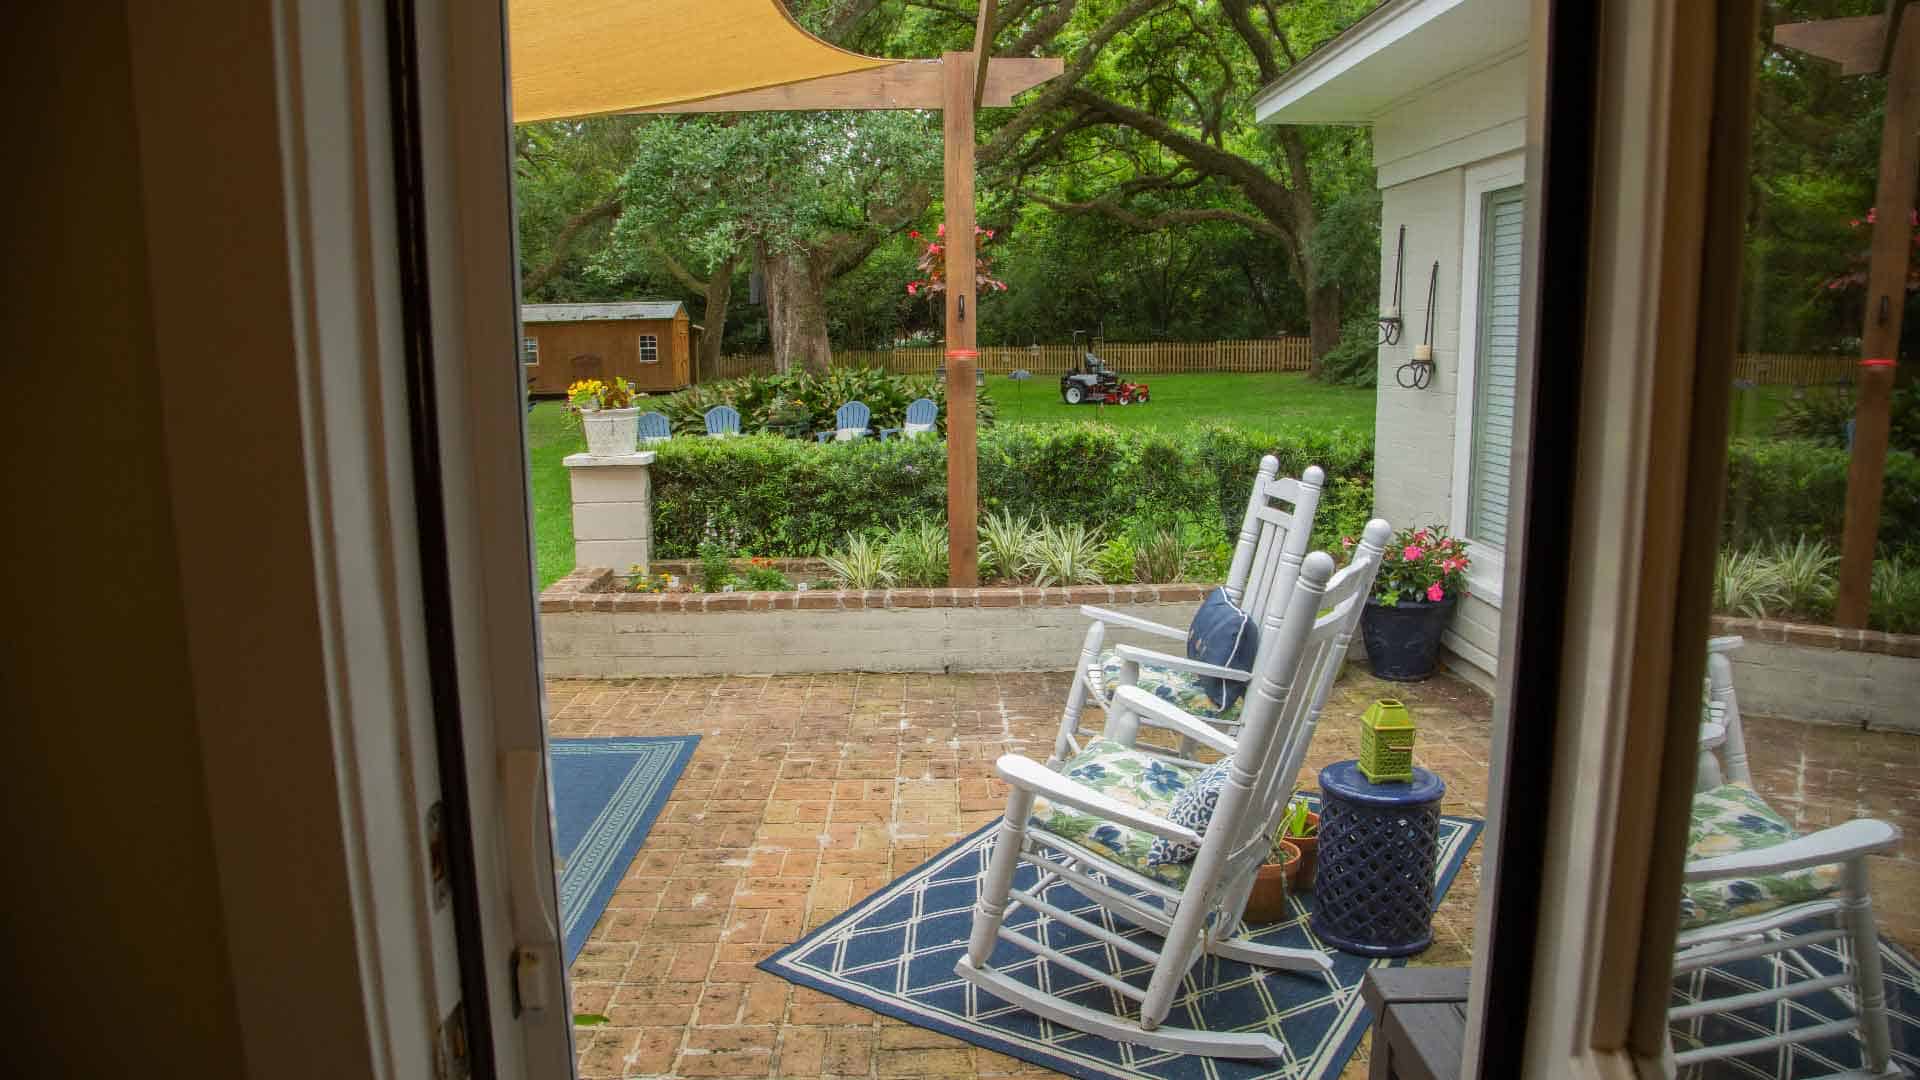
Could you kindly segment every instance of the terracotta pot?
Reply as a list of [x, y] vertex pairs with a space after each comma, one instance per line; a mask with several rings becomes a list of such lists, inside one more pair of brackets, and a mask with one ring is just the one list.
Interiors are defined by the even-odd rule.
[[1289, 868], [1299, 863], [1301, 857], [1299, 849], [1289, 841], [1281, 840], [1275, 845], [1283, 861], [1278, 863], [1267, 863], [1260, 866], [1246, 904], [1244, 918], [1248, 923], [1269, 923], [1282, 921], [1289, 917], [1286, 901]]
[[1289, 888], [1296, 893], [1312, 891], [1317, 862], [1317, 845], [1320, 814], [1309, 812], [1307, 816], [1310, 835], [1302, 837], [1290, 836], [1284, 839], [1299, 850], [1300, 858], [1289, 864], [1287, 882]]

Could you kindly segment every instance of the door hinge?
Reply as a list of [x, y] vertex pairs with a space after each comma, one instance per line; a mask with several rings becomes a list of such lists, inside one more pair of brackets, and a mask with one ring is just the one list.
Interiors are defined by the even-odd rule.
[[437, 1026], [434, 1038], [434, 1068], [436, 1080], [468, 1080], [471, 1074], [466, 1017], [463, 1002], [456, 1002], [445, 1020]]

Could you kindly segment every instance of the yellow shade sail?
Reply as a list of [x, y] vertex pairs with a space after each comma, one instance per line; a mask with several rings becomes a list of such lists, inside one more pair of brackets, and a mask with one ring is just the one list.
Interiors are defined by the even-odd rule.
[[837, 48], [811, 35], [793, 21], [777, 0], [509, 0], [513, 111], [516, 122], [629, 112], [891, 66], [900, 61], [862, 55]]

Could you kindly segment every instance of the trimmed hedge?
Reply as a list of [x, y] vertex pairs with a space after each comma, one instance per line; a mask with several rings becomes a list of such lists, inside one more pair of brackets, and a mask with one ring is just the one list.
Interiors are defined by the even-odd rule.
[[[772, 557], [818, 555], [838, 547], [849, 532], [946, 514], [946, 442], [929, 438], [820, 445], [766, 435], [723, 440], [675, 439], [657, 446], [653, 471], [655, 552], [659, 558], [690, 558], [707, 539]], [[1224, 426], [1195, 428], [1179, 434], [1088, 424], [997, 427], [979, 434], [979, 467], [982, 513], [1006, 510], [1049, 521], [1103, 527], [1139, 514], [1187, 511], [1218, 515], [1231, 535], [1237, 530], [1249, 486], [1262, 454], [1275, 453], [1285, 474], [1297, 475], [1308, 464], [1320, 464], [1331, 476], [1371, 485], [1372, 433], [1302, 431], [1277, 436]]]
[[[1850, 454], [1845, 449], [1822, 446], [1803, 440], [1758, 441], [1738, 440], [1730, 447], [1728, 470], [1729, 486], [1722, 541], [1738, 550], [1778, 539], [1790, 541], [1799, 536], [1830, 542], [1837, 550], [1842, 542], [1845, 497]], [[1896, 554], [1920, 549], [1920, 457], [1895, 450], [1887, 456], [1878, 539], [1883, 551]]]

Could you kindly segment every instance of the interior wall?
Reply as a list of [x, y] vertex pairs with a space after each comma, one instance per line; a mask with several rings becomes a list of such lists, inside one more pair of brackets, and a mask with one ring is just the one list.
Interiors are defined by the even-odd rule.
[[126, 20], [119, 4], [1, 5], [15, 97], [13, 144], [33, 151], [7, 172], [20, 197], [9, 199], [8, 258], [0, 261], [1, 293], [22, 313], [12, 324], [0, 441], [8, 467], [0, 472], [1, 562], [0, 712], [9, 722], [8, 774], [0, 795], [15, 860], [0, 888], [0, 967], [9, 986], [0, 1074], [43, 1077], [130, 1075], [237, 1076], [244, 1071], [197, 728], [161, 418]]

